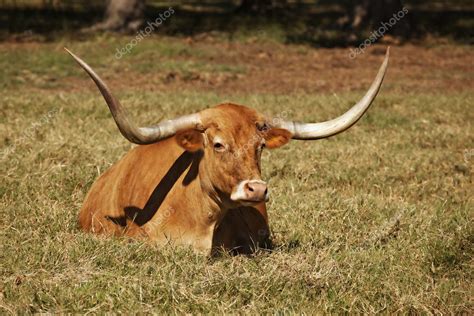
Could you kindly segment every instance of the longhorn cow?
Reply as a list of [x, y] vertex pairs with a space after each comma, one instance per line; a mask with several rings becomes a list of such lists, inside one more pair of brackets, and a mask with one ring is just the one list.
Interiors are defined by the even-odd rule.
[[83, 230], [99, 234], [120, 235], [147, 239], [162, 245], [170, 243], [191, 246], [194, 250], [208, 254], [220, 249], [248, 254], [258, 247], [268, 246], [270, 242], [270, 233], [265, 203], [268, 198], [267, 184], [261, 178], [260, 156], [264, 148], [272, 149], [282, 146], [292, 139], [305, 140], [315, 140], [329, 137], [347, 130], [362, 117], [374, 100], [381, 86], [388, 64], [389, 50], [371, 86], [363, 98], [343, 115], [328, 121], [316, 123], [301, 123], [266, 117], [248, 107], [229, 103], [223, 104], [148, 127], [137, 127], [102, 79], [81, 59], [66, 49], [69, 53], [94, 81], [104, 98], [122, 135], [131, 142], [140, 145], [135, 147], [96, 180], [87, 195], [79, 215], [79, 224]]

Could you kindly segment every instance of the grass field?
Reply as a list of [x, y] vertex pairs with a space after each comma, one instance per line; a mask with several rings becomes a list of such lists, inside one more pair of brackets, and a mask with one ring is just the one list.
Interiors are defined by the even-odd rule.
[[62, 49], [65, 45], [93, 65], [142, 125], [228, 101], [244, 104], [273, 115], [286, 111], [296, 120], [319, 121], [334, 117], [349, 108], [366, 90], [382, 61], [384, 46], [375, 46], [352, 61], [347, 49], [318, 49], [251, 38], [233, 41], [212, 38], [180, 39], [152, 36], [139, 43], [130, 54], [117, 61], [114, 50], [124, 46], [131, 38], [99, 36], [80, 41], [60, 40], [48, 43], [25, 43], [5, 42], [0, 44], [0, 142], [1, 146], [0, 223], [0, 314], [18, 314], [44, 312], [198, 313], [203, 312], [362, 312], [473, 313], [473, 230], [474, 100], [473, 48], [454, 44], [392, 47], [390, 66], [384, 85], [370, 112], [352, 130], [327, 140], [308, 142], [294, 141], [285, 147], [263, 154], [263, 175], [271, 186], [272, 198], [268, 205], [275, 250], [248, 257], [223, 255], [209, 259], [185, 249], [161, 249], [147, 243], [119, 238], [102, 238], [80, 232], [76, 223], [78, 211], [93, 181], [132, 147], [118, 132], [102, 98], [84, 73]]

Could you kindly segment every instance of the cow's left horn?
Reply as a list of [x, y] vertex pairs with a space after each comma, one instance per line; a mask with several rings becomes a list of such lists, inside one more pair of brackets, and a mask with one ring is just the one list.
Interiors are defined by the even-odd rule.
[[122, 135], [131, 142], [138, 144], [149, 144], [154, 143], [162, 139], [172, 136], [181, 130], [194, 128], [198, 129], [202, 129], [202, 126], [200, 117], [197, 113], [176, 118], [172, 120], [164, 121], [155, 126], [147, 127], [138, 127], [130, 120], [126, 110], [122, 106], [118, 100], [114, 97], [108, 87], [89, 65], [66, 48], [65, 49], [79, 64], [89, 75], [95, 83], [103, 96]]
[[301, 123], [290, 121], [284, 121], [277, 118], [273, 118], [272, 126], [283, 128], [291, 132], [293, 139], [308, 140], [312, 140], [330, 137], [346, 130], [356, 123], [360, 119], [370, 106], [375, 98], [381, 86], [387, 68], [389, 57], [389, 48], [387, 48], [385, 58], [380, 68], [376, 77], [371, 86], [363, 98], [347, 112], [336, 118], [328, 121], [316, 123]]

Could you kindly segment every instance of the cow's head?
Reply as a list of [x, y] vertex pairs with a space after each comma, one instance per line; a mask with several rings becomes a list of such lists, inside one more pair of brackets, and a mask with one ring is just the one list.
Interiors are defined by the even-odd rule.
[[224, 104], [193, 114], [162, 122], [152, 127], [137, 127], [131, 121], [125, 110], [96, 73], [81, 59], [68, 51], [93, 79], [104, 97], [121, 133], [130, 141], [137, 144], [149, 144], [174, 136], [178, 144], [187, 151], [194, 152], [199, 151], [203, 153], [200, 168], [200, 174], [218, 194], [220, 198], [230, 203], [237, 203], [245, 205], [259, 203], [266, 200], [268, 196], [267, 185], [261, 178], [260, 161], [261, 152], [265, 148], [277, 148], [287, 143], [290, 139], [311, 140], [329, 137], [344, 131], [357, 122], [371, 105], [381, 86], [388, 65], [389, 49], [374, 81], [364, 97], [346, 113], [332, 120], [316, 123], [301, 123], [263, 116], [254, 110], [243, 106], [232, 104]]
[[200, 118], [203, 125], [203, 131], [193, 128], [178, 132], [175, 137], [179, 145], [188, 151], [196, 151], [200, 150], [204, 152], [200, 176], [209, 181], [212, 186], [219, 194], [220, 198], [227, 202], [245, 204], [253, 204], [265, 201], [268, 197], [267, 184], [261, 179], [260, 157], [264, 148], [276, 148], [285, 144], [291, 139], [291, 133], [285, 129], [270, 126], [264, 117], [254, 110], [243, 106], [232, 104], [223, 104], [200, 112]]

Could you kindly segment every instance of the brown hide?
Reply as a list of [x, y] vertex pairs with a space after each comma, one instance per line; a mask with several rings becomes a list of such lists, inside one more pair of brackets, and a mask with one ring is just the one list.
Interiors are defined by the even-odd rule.
[[[213, 177], [219, 177], [230, 183], [231, 179], [227, 174], [216, 174], [211, 155], [207, 150], [185, 151], [173, 137], [150, 145], [141, 145], [134, 148], [117, 163], [99, 177], [90, 190], [80, 212], [79, 220], [82, 230], [111, 235], [121, 235], [149, 239], [161, 245], [169, 243], [188, 245], [201, 252], [207, 253], [220, 248], [238, 253], [251, 253], [257, 246], [268, 246], [269, 233], [268, 220], [264, 201], [253, 206], [228, 205], [222, 192], [213, 188]], [[207, 124], [216, 126], [215, 130], [209, 129], [209, 138], [215, 133], [232, 138], [236, 148], [246, 143], [256, 134], [255, 122], [259, 117], [254, 110], [234, 105], [223, 105], [204, 111], [203, 117], [208, 117], [211, 122]], [[254, 160], [259, 158], [249, 153], [241, 154], [238, 158], [225, 160], [226, 168], [228, 164], [235, 164], [234, 169], [229, 169], [234, 175], [242, 169], [254, 176], [260, 176], [259, 164]]]

